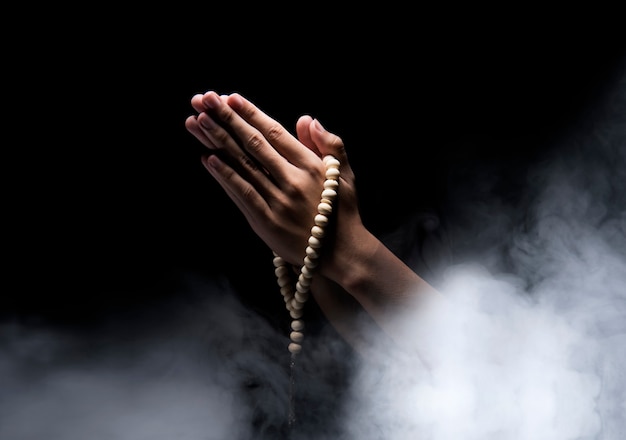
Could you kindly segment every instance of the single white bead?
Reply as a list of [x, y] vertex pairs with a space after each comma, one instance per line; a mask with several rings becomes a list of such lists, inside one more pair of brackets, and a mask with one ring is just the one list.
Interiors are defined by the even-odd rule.
[[298, 319], [291, 321], [291, 329], [295, 331], [301, 331], [303, 330], [305, 325], [304, 322], [304, 321]]
[[280, 288], [280, 293], [284, 296], [289, 296], [293, 294], [293, 289], [291, 285], [285, 285], [281, 287]]
[[298, 332], [294, 331], [290, 333], [290, 338], [292, 342], [298, 343], [302, 342], [304, 338], [304, 334], [302, 332]]
[[310, 269], [317, 267], [318, 263], [317, 259], [312, 259], [307, 256], [304, 259], [304, 266]]
[[302, 348], [300, 344], [295, 343], [291, 342], [288, 347], [289, 352], [293, 354], [297, 354], [301, 352]]
[[313, 273], [308, 267], [304, 266], [301, 269], [301, 274], [305, 276], [306, 277], [311, 278], [313, 277]]
[[299, 282], [296, 283], [296, 288], [294, 294], [295, 296], [296, 294], [297, 293], [307, 293], [309, 290], [309, 286], [305, 286], [303, 285]]
[[340, 172], [338, 168], [328, 168], [325, 175], [326, 179], [336, 179], [340, 176]]
[[326, 199], [331, 200], [331, 201], [335, 199], [337, 195], [337, 191], [333, 189], [324, 189], [321, 196]]
[[277, 267], [284, 266], [285, 264], [284, 258], [277, 256], [275, 258], [274, 256], [273, 263], [275, 267]]
[[309, 287], [312, 281], [312, 278], [304, 276], [301, 273], [298, 277], [297, 283], [301, 284], [303, 286]]
[[321, 246], [321, 241], [315, 237], [314, 236], [310, 236], [308, 242], [309, 246], [315, 249], [319, 249]]
[[323, 227], [327, 226], [329, 222], [329, 218], [325, 215], [321, 214], [317, 214], [314, 219], [315, 226], [316, 225], [322, 227]]
[[329, 155], [328, 157], [324, 162], [327, 168], [339, 168], [340, 164], [339, 160], [334, 157]]
[[283, 277], [288, 275], [289, 271], [290, 270], [286, 267], [288, 266], [281, 265], [281, 266], [276, 267], [274, 272], [277, 277]]
[[305, 250], [306, 255], [310, 257], [311, 258], [317, 258], [319, 257], [319, 253], [313, 248], [309, 246], [307, 246], [307, 248]]
[[328, 203], [323, 202], [319, 204], [317, 208], [319, 213], [327, 216], [332, 213], [332, 205]]
[[288, 284], [291, 281], [289, 277], [283, 276], [285, 277], [280, 277], [277, 279], [277, 283], [281, 288]]
[[300, 319], [303, 315], [303, 310], [301, 309], [289, 309], [291, 319]]
[[309, 298], [309, 294], [308, 291], [302, 291], [304, 292], [297, 291], [294, 296], [294, 297], [297, 301], [301, 303], [305, 303], [308, 299]]
[[337, 190], [339, 186], [339, 182], [338, 180], [330, 179], [326, 179], [324, 183], [324, 188], [327, 189]]
[[325, 235], [325, 233], [324, 228], [320, 227], [321, 226], [314, 225], [311, 229], [311, 235], [319, 239], [319, 238], [323, 238]]
[[303, 309], [304, 305], [304, 302], [301, 302], [299, 301], [294, 297], [291, 302], [291, 307], [292, 307], [297, 310]]

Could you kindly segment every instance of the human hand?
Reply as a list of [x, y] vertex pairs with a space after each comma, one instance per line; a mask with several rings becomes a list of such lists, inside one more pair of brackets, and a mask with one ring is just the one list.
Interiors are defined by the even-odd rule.
[[198, 116], [189, 116], [185, 123], [187, 130], [213, 153], [203, 157], [203, 164], [241, 211], [256, 234], [273, 250], [290, 264], [301, 265], [325, 179], [325, 168], [322, 155], [333, 154], [341, 163], [340, 189], [345, 183], [349, 192], [353, 178], [341, 139], [323, 129], [320, 124], [309, 116], [302, 116], [296, 124], [297, 138], [291, 135], [283, 126], [238, 94], [220, 96], [211, 91], [192, 98], [192, 107], [198, 112]]

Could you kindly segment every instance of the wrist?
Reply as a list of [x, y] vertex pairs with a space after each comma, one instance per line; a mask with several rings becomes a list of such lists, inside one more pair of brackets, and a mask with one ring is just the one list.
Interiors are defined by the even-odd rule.
[[367, 283], [372, 274], [370, 266], [382, 243], [362, 225], [355, 228], [351, 228], [348, 236], [339, 234], [332, 248], [325, 249], [326, 255], [320, 266], [320, 274], [336, 283], [349, 293], [360, 291], [360, 287]]

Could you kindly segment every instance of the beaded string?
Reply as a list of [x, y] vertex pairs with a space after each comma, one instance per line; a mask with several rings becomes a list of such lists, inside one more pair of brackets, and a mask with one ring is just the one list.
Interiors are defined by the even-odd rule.
[[314, 218], [314, 222], [305, 252], [304, 260], [294, 288], [291, 284], [290, 269], [284, 259], [273, 251], [275, 272], [280, 290], [291, 318], [290, 342], [287, 348], [291, 354], [290, 410], [289, 417], [289, 425], [291, 426], [295, 420], [293, 405], [294, 394], [293, 389], [294, 383], [293, 379], [296, 355], [301, 352], [304, 333], [303, 308], [309, 296], [309, 291], [315, 269], [317, 266], [323, 239], [325, 235], [325, 228], [329, 222], [329, 217], [332, 213], [334, 200], [337, 196], [340, 173], [339, 169], [340, 163], [336, 158], [330, 155], [325, 155], [323, 161], [326, 167], [325, 180], [320, 202], [317, 207], [318, 211]]

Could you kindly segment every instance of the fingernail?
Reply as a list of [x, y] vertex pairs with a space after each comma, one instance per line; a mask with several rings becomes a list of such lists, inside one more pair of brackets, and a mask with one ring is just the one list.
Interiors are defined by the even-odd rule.
[[321, 123], [316, 119], [313, 120], [314, 127], [317, 131], [322, 132], [325, 130]]
[[217, 108], [220, 104], [220, 100], [218, 96], [214, 93], [213, 92], [206, 94], [203, 98], [203, 102], [207, 107], [212, 108]]
[[228, 101], [229, 106], [235, 110], [243, 108], [244, 102], [242, 98], [239, 94], [235, 93], [234, 93], [229, 96]]
[[198, 116], [197, 120], [201, 126], [207, 129], [212, 129], [216, 126], [214, 122], [207, 114], [203, 113], [202, 113]]
[[212, 154], [211, 155], [205, 156], [203, 159], [203, 163], [207, 169], [207, 170], [211, 171], [212, 170], [216, 170], [220, 167], [220, 163], [219, 160], [216, 155]]

